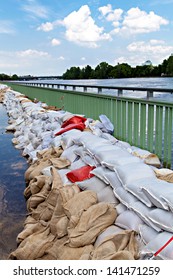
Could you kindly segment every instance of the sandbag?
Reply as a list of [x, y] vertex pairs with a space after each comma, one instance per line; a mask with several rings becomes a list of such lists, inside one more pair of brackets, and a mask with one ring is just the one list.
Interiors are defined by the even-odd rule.
[[84, 212], [82, 214], [75, 228], [71, 228], [68, 232], [69, 238], [69, 246], [72, 247], [79, 247], [87, 245], [92, 244], [95, 242], [96, 238], [99, 234], [102, 231], [107, 227], [114, 223], [115, 220], [117, 215], [115, 209], [110, 205], [106, 203], [101, 202], [91, 206]]
[[101, 244], [97, 247], [95, 249], [92, 254], [92, 260], [134, 260], [139, 258], [138, 250], [138, 246], [134, 231], [126, 230], [118, 233], [114, 235], [109, 236], [103, 240]]
[[94, 176], [94, 175], [89, 172], [95, 168], [95, 167], [88, 166], [84, 166], [78, 169], [74, 170], [73, 170], [67, 173], [66, 175], [69, 180], [74, 183], [76, 182], [85, 180], [90, 178]]
[[69, 219], [72, 217], [70, 216], [75, 216], [80, 217], [84, 211], [85, 211], [91, 206], [97, 203], [97, 194], [93, 191], [86, 190], [86, 191], [75, 194], [73, 197], [64, 204], [63, 205], [64, 211]]
[[81, 116], [74, 116], [64, 122], [63, 123], [61, 126], [61, 128], [65, 128], [67, 126], [71, 124], [75, 124], [84, 123], [87, 119]]
[[56, 136], [60, 135], [72, 129], [77, 129], [81, 131], [83, 131], [85, 128], [85, 124], [81, 122], [82, 123], [74, 124], [70, 124], [66, 126], [66, 127], [62, 129], [53, 136]]

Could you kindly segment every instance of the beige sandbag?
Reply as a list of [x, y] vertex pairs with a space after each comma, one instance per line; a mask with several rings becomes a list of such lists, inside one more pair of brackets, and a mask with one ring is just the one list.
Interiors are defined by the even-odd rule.
[[39, 232], [35, 233], [34, 233], [26, 238], [25, 240], [21, 242], [17, 249], [14, 251], [9, 255], [9, 259], [15, 260], [34, 260], [42, 257], [47, 249], [50, 248], [55, 237], [50, 233], [50, 229], [48, 228], [43, 228], [45, 229]]
[[33, 195], [27, 200], [27, 210], [30, 212], [32, 212], [33, 209], [37, 208], [38, 205], [47, 199], [48, 195], [51, 191], [50, 190], [50, 186], [47, 181], [46, 183], [43, 187], [40, 192]]
[[137, 240], [135, 236], [135, 232], [130, 230], [124, 230], [126, 231], [121, 231], [121, 232], [114, 235], [109, 236], [103, 240], [101, 244], [97, 247], [95, 249], [92, 255], [92, 260], [133, 260], [138, 259], [138, 245]]
[[60, 169], [70, 166], [71, 162], [65, 158], [51, 158], [50, 161], [52, 165], [56, 168]]
[[72, 185], [66, 185], [62, 187], [64, 188], [60, 188], [59, 191], [62, 199], [62, 203], [64, 204], [69, 200], [76, 194], [80, 192], [80, 188], [75, 184], [70, 184]]
[[161, 163], [157, 155], [151, 153], [151, 154], [147, 156], [144, 160], [145, 163], [149, 165], [155, 166], [156, 167], [160, 167], [161, 165]]
[[75, 194], [80, 192], [79, 188], [75, 185], [71, 186], [73, 187], [67, 186], [60, 188], [59, 187], [59, 191], [57, 199], [55, 208], [51, 219], [50, 224], [51, 233], [58, 237], [58, 238], [62, 238], [63, 236], [67, 235], [67, 229], [69, 221], [69, 220], [64, 211], [63, 204], [70, 200]]
[[44, 228], [40, 223], [36, 223], [32, 224], [31, 223], [27, 223], [24, 228], [23, 231], [22, 231], [18, 234], [16, 239], [17, 243], [21, 243], [24, 239], [36, 232], [38, 232], [44, 229]]
[[41, 188], [42, 190], [44, 186], [47, 190], [50, 190], [51, 180], [52, 179], [48, 176], [41, 175], [34, 177], [30, 182], [28, 186], [28, 187], [25, 188], [24, 193], [25, 198], [28, 199], [30, 196], [35, 194], [41, 191]]
[[69, 246], [74, 247], [81, 247], [90, 244], [94, 243], [94, 242], [99, 234], [99, 233], [112, 224], [113, 224], [117, 216], [116, 210], [110, 205], [106, 203], [102, 202], [91, 206], [85, 211], [82, 214], [75, 228], [70, 228], [68, 229], [69, 241]]
[[45, 168], [51, 165], [50, 161], [48, 160], [44, 160], [46, 161], [36, 161], [35, 163], [31, 164], [29, 168], [26, 171], [24, 176], [25, 178], [25, 180], [27, 183], [35, 177], [41, 175], [41, 171]]
[[87, 245], [83, 247], [75, 248], [69, 247], [67, 243], [68, 239], [68, 237], [64, 237], [54, 242], [53, 246], [45, 252], [50, 255], [48, 256], [52, 256], [52, 259], [65, 260], [71, 260], [88, 259], [90, 255], [93, 250], [93, 245]]
[[71, 216], [75, 216], [80, 217], [84, 211], [85, 211], [91, 206], [97, 203], [97, 194], [93, 191], [87, 190], [76, 194], [69, 200], [64, 204], [63, 203], [64, 212], [70, 220]]

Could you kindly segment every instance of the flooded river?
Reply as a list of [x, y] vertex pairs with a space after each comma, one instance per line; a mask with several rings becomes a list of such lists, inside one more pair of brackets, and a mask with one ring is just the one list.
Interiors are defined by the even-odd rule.
[[21, 155], [21, 151], [16, 149], [13, 145], [11, 141], [13, 137], [13, 133], [6, 133], [5, 129], [8, 124], [8, 118], [5, 107], [0, 103], [0, 260], [8, 259], [8, 254], [15, 249], [17, 244], [16, 241], [17, 234], [20, 232], [23, 226], [23, 223], [26, 217], [26, 206], [24, 197], [23, 193], [25, 186], [24, 174], [28, 166], [26, 159]]

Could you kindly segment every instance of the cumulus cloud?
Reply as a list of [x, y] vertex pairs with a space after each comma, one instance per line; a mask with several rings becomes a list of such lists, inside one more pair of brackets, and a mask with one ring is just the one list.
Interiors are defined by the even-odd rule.
[[152, 11], [147, 14], [146, 12], [141, 10], [137, 7], [138, 8], [131, 8], [127, 13], [123, 20], [122, 25], [121, 31], [130, 33], [131, 34], [147, 33], [159, 30], [161, 25], [166, 25], [169, 23], [168, 20], [165, 19], [160, 16], [157, 15]]
[[46, 52], [36, 50], [32, 49], [28, 49], [26, 50], [17, 52], [16, 54], [20, 57], [46, 57], [50, 55]]
[[22, 9], [26, 12], [32, 17], [41, 18], [46, 19], [47, 18], [49, 14], [49, 9], [44, 6], [40, 4], [35, 0], [27, 0], [25, 5], [22, 5]]
[[59, 40], [55, 38], [54, 39], [53, 38], [51, 42], [52, 46], [57, 46], [61, 44], [60, 40]]
[[111, 31], [111, 34], [117, 34], [126, 35], [137, 34], [148, 33], [160, 30], [161, 25], [166, 25], [170, 22], [162, 17], [157, 15], [152, 11], [148, 13], [139, 9], [138, 7], [133, 8], [129, 9], [126, 13], [121, 9], [117, 9], [113, 10], [111, 5], [109, 4], [106, 6], [100, 7], [99, 10], [102, 16], [108, 21], [112, 22], [113, 27], [114, 25], [114, 30]]
[[67, 40], [75, 43], [81, 45], [89, 47], [94, 48], [98, 47], [98, 42], [102, 40], [110, 40], [111, 38], [109, 34], [108, 33], [104, 33], [104, 31], [103, 27], [98, 27], [95, 23], [95, 22], [91, 16], [91, 12], [88, 6], [89, 5], [83, 5], [78, 11], [74, 11], [71, 13], [66, 17], [65, 17], [61, 23], [66, 29], [65, 35]]
[[58, 56], [58, 60], [62, 60], [61, 61], [65, 60], [64, 56], [60, 56], [59, 58]]

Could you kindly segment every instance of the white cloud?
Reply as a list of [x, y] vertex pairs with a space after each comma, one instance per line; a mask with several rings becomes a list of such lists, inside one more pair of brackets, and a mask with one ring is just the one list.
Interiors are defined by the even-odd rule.
[[83, 46], [94, 48], [98, 47], [98, 46], [97, 42], [103, 40], [110, 40], [111, 38], [109, 34], [102, 32], [104, 31], [103, 27], [98, 27], [95, 23], [95, 22], [91, 16], [91, 13], [89, 8], [87, 5], [83, 5], [78, 11], [74, 11], [71, 13], [66, 17], [65, 16], [64, 20], [60, 23], [66, 27], [66, 31], [65, 35], [67, 40]]
[[49, 22], [48, 22], [41, 24], [37, 29], [39, 32], [41, 30], [45, 32], [48, 32], [54, 29], [54, 27], [53, 23]]
[[151, 40], [148, 42], [142, 41], [134, 42], [128, 45], [127, 47], [128, 51], [133, 52], [137, 52], [144, 53], [152, 55], [170, 55], [171, 52], [173, 52], [173, 46], [165, 45], [167, 44], [163, 41], [158, 40]]
[[85, 57], [81, 57], [81, 58], [82, 61], [86, 61], [86, 58]]
[[28, 50], [20, 51], [16, 52], [16, 54], [20, 57], [46, 57], [50, 55], [46, 52], [40, 51], [39, 51], [31, 49], [26, 49]]
[[42, 30], [40, 31], [48, 32], [53, 30], [56, 26], [61, 24], [61, 23], [58, 19], [57, 21], [51, 22], [42, 23], [37, 29], [38, 31]]
[[57, 46], [61, 44], [60, 40], [59, 40], [55, 38], [54, 39], [53, 38], [51, 42], [52, 46]]
[[41, 18], [46, 19], [47, 18], [49, 14], [49, 9], [44, 6], [36, 2], [38, 1], [34, 0], [27, 0], [27, 4], [23, 5], [22, 8], [25, 12], [26, 12], [32, 17]]
[[109, 13], [112, 12], [112, 8], [111, 4], [107, 4], [107, 6], [98, 7], [100, 8], [98, 9], [101, 13], [104, 17], [105, 16]]
[[59, 58], [58, 56], [58, 60], [62, 60], [61, 61], [65, 60], [64, 56], [60, 56]]
[[169, 23], [168, 20], [165, 19], [160, 16], [157, 15], [152, 11], [147, 14], [146, 12], [141, 10], [137, 7], [138, 8], [131, 8], [127, 13], [123, 20], [122, 25], [121, 32], [123, 32], [127, 34], [134, 34], [147, 33], [160, 30], [161, 25], [166, 25]]

